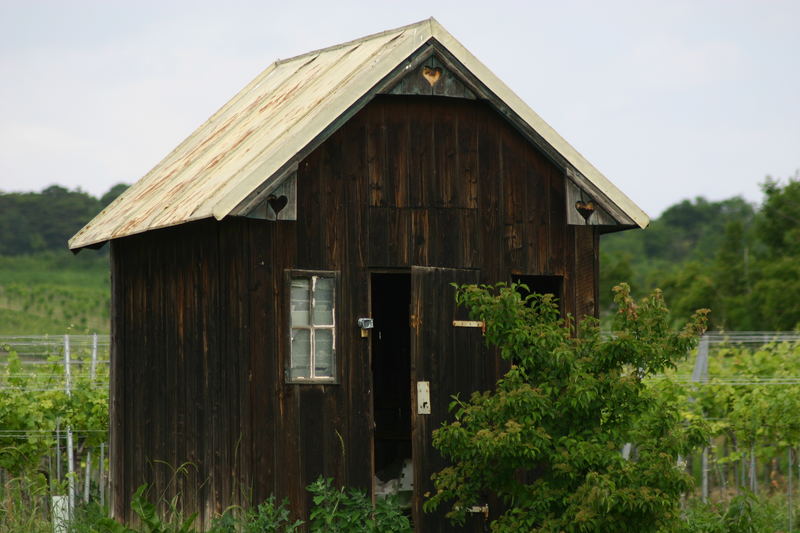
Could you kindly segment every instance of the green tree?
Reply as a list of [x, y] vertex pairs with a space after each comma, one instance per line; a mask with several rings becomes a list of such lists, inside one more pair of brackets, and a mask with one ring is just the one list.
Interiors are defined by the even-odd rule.
[[758, 317], [760, 329], [788, 330], [800, 327], [800, 214], [795, 207], [800, 204], [800, 178], [796, 175], [784, 184], [768, 178], [762, 187], [765, 197], [762, 207], [756, 219], [756, 231], [762, 246], [757, 262], [751, 301], [751, 307]]
[[0, 255], [17, 255], [30, 254], [46, 251], [66, 251], [67, 240], [96, 215], [103, 208], [126, 189], [126, 185], [118, 184], [113, 187], [99, 199], [79, 189], [72, 191], [57, 185], [50, 186], [39, 193], [33, 192], [0, 194]]
[[[638, 294], [643, 295], [657, 287], [662, 287], [666, 296], [679, 316], [698, 308], [711, 306], [716, 312], [712, 317], [714, 327], [729, 326], [721, 320], [728, 315], [721, 306], [715, 279], [720, 274], [718, 266], [726, 265], [719, 256], [721, 250], [734, 246], [728, 256], [734, 255], [745, 247], [748, 253], [752, 250], [752, 226], [755, 213], [754, 207], [738, 196], [713, 203], [699, 196], [692, 201], [685, 200], [668, 208], [643, 231], [628, 231], [609, 234], [602, 237], [601, 280], [611, 275], [616, 278], [615, 282], [628, 281]], [[612, 307], [610, 287], [603, 287], [601, 294], [601, 308], [606, 318]], [[624, 280], [605, 271], [616, 271], [623, 260], [627, 261], [632, 275]], [[741, 268], [742, 259], [739, 255], [731, 265]], [[739, 236], [732, 235], [735, 224], [743, 231]]]
[[[505, 504], [505, 511], [490, 524], [494, 532], [543, 531], [655, 531], [677, 519], [679, 496], [691, 487], [691, 478], [676, 466], [677, 458], [707, 438], [701, 422], [684, 423], [676, 401], [647, 389], [642, 379], [674, 366], [677, 360], [684, 358], [704, 326], [705, 311], [697, 312], [681, 332], [670, 330], [668, 311], [659, 291], [637, 304], [624, 284], [616, 288], [616, 334], [610, 338], [601, 336], [595, 320], [584, 319], [579, 334], [575, 337], [569, 319], [561, 320], [552, 297], [536, 295], [520, 296], [515, 286], [461, 286], [457, 292], [458, 303], [468, 307], [473, 318], [486, 321], [486, 342], [497, 348], [502, 358], [513, 363], [494, 391], [475, 392], [469, 400], [453, 400], [454, 420], [434, 432], [434, 446], [453, 463], [433, 476], [437, 492], [425, 503], [428, 510], [449, 502], [448, 517], [456, 523], [465, 521], [467, 510], [493, 494]], [[634, 443], [634, 454], [627, 460], [621, 452], [626, 443]]]
[[783, 185], [778, 181], [769, 178], [761, 185], [765, 198], [756, 223], [757, 232], [761, 241], [766, 247], [767, 257], [800, 256], [800, 213], [797, 208], [800, 203], [800, 176], [796, 175]]

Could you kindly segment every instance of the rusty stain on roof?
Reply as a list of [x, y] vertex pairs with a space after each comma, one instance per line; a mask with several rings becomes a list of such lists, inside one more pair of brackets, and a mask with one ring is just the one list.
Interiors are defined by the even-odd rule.
[[433, 41], [444, 47], [572, 165], [638, 225], [647, 226], [648, 217], [577, 152], [433, 19], [414, 24], [273, 63], [220, 109], [142, 178], [102, 211], [70, 240], [69, 247], [74, 250], [113, 239], [210, 217], [221, 219], [229, 215], [251, 194], [279, 174], [281, 169], [341, 116], [366, 102], [363, 97], [424, 45]]

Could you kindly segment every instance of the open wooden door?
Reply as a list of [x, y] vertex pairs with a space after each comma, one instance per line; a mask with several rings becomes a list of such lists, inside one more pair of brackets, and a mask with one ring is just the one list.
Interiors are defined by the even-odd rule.
[[[454, 327], [453, 320], [467, 320], [467, 310], [456, 307], [452, 283], [462, 284], [479, 283], [479, 271], [428, 267], [412, 267], [411, 280], [411, 352], [412, 438], [414, 478], [413, 518], [416, 532], [471, 531], [483, 531], [483, 514], [475, 514], [464, 528], [453, 528], [444, 517], [445, 509], [441, 507], [436, 513], [423, 513], [422, 506], [426, 494], [435, 492], [431, 476], [448, 464], [432, 446], [432, 432], [441, 426], [442, 422], [453, 419], [448, 410], [453, 395], [459, 394], [461, 398], [468, 398], [472, 391], [491, 388], [494, 375], [491, 362], [486, 360], [481, 327]], [[425, 383], [429, 394], [429, 402], [423, 406]]]

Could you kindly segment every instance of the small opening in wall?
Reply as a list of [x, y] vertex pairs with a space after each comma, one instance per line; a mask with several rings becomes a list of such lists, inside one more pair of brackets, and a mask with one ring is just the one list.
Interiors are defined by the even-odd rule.
[[[522, 284], [526, 285], [531, 293], [544, 294], [552, 294], [557, 300], [559, 307], [559, 312], [563, 317], [564, 311], [562, 299], [563, 291], [563, 276], [549, 275], [516, 275], [512, 277], [512, 281], [517, 284]], [[517, 289], [523, 297], [530, 293], [521, 287]]]

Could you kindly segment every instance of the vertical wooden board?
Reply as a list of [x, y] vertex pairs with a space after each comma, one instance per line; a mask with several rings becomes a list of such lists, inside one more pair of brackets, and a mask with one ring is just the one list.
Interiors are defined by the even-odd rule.
[[124, 450], [123, 423], [125, 418], [123, 409], [125, 385], [124, 363], [125, 359], [125, 294], [123, 289], [124, 271], [124, 256], [121, 241], [110, 241], [110, 273], [111, 302], [110, 325], [111, 333], [109, 383], [109, 467], [110, 493], [109, 505], [112, 518], [120, 519], [124, 517], [126, 504], [123, 497], [124, 491], [123, 464]]
[[587, 316], [592, 317], [597, 316], [597, 302], [595, 296], [597, 281], [595, 277], [595, 226], [574, 226], [576, 238], [576, 319], [580, 320]]
[[526, 158], [526, 183], [527, 193], [525, 229], [525, 243], [528, 267], [525, 271], [529, 273], [543, 274], [548, 272], [549, 264], [550, 243], [549, 210], [550, 185], [549, 181], [550, 171], [548, 167], [543, 167], [539, 154], [530, 153], [530, 148]]
[[459, 105], [459, 120], [457, 126], [457, 143], [456, 150], [458, 157], [458, 164], [455, 188], [458, 196], [458, 205], [470, 209], [475, 209], [479, 208], [478, 137], [478, 112], [475, 104]]
[[184, 327], [181, 332], [180, 346], [187, 371], [185, 382], [183, 407], [185, 414], [185, 431], [184, 435], [186, 452], [185, 459], [188, 470], [184, 500], [188, 508], [199, 512], [204, 505], [203, 494], [204, 443], [203, 422], [206, 415], [205, 405], [203, 401], [203, 384], [205, 380], [202, 353], [195, 341], [202, 335], [198, 304], [198, 293], [200, 289], [192, 241], [188, 237], [178, 243], [179, 254], [183, 259], [180, 265], [183, 297], [179, 303], [183, 309]]
[[342, 329], [350, 331], [345, 338], [350, 348], [340, 350], [340, 358], [346, 358], [343, 375], [347, 382], [340, 385], [337, 392], [346, 395], [346, 403], [333, 414], [334, 419], [334, 431], [329, 434], [331, 444], [327, 448], [332, 455], [331, 462], [337, 465], [341, 462], [346, 465], [346, 476], [342, 479], [350, 486], [369, 491], [372, 487], [372, 401], [371, 391], [372, 379], [367, 340], [360, 338], [354, 325], [357, 316], [367, 316], [366, 298], [367, 280], [366, 275], [352, 276], [352, 280], [358, 283], [358, 287], [352, 287], [352, 310], [346, 317]]
[[391, 198], [382, 205], [397, 207], [407, 207], [409, 203], [409, 155], [411, 132], [409, 115], [414, 109], [409, 107], [404, 99], [395, 99], [379, 98], [379, 107], [385, 109], [382, 126], [386, 136], [386, 142], [384, 155], [385, 161], [386, 183], [390, 190]]
[[409, 104], [408, 111], [409, 133], [409, 152], [408, 156], [409, 180], [409, 186], [408, 203], [410, 207], [427, 207], [433, 196], [438, 189], [433, 162], [433, 132], [430, 105], [426, 103]]
[[223, 257], [223, 241], [226, 241], [223, 227], [218, 226], [217, 231], [218, 250], [209, 275], [217, 281], [216, 307], [212, 309], [210, 318], [217, 330], [217, 349], [210, 353], [216, 383], [210, 400], [217, 413], [217, 423], [213, 429], [215, 446], [213, 472], [216, 489], [214, 504], [214, 513], [222, 512], [230, 495], [231, 455], [230, 441], [231, 431], [229, 406], [230, 400], [228, 383], [232, 366], [227, 358], [233, 353], [229, 351], [234, 324], [231, 320], [231, 312], [230, 291], [235, 289], [227, 285], [227, 271], [231, 257]]
[[375, 266], [384, 266], [389, 264], [389, 249], [393, 242], [397, 242], [391, 239], [391, 221], [396, 218], [389, 216], [396, 213], [399, 210], [377, 207], [369, 207], [367, 211], [367, 258], [368, 264]]
[[[177, 362], [174, 349], [175, 343], [174, 282], [174, 273], [162, 265], [174, 265], [174, 246], [160, 250], [158, 266], [158, 293], [159, 305], [155, 308], [161, 317], [155, 337], [160, 340], [160, 345], [155, 353], [160, 361], [160, 374], [157, 378], [161, 384], [161, 391], [155, 402], [156, 417], [161, 419], [156, 423], [161, 429], [161, 436], [158, 440], [160, 449], [156, 456], [170, 466], [175, 464], [182, 459], [177, 453], [175, 430], [178, 409], [175, 400], [175, 384], [177, 380]], [[160, 470], [165, 484], [169, 484], [169, 469], [162, 466]], [[184, 487], [175, 482], [174, 491], [179, 494]]]
[[[426, 235], [425, 245], [428, 251], [428, 264], [432, 266], [449, 267], [475, 267], [479, 257], [480, 238], [477, 217], [477, 210], [472, 210], [460, 208], [430, 209], [426, 210], [429, 225], [429, 229]], [[415, 216], [423, 217], [421, 212]]]
[[279, 499], [288, 498], [295, 518], [300, 518], [306, 506], [306, 495], [301, 467], [299, 449], [299, 385], [290, 385], [285, 383], [285, 370], [290, 351], [287, 330], [289, 322], [285, 270], [299, 265], [299, 253], [301, 249], [298, 226], [286, 224], [279, 224], [275, 232], [273, 255], [273, 279], [275, 326], [277, 332], [275, 342], [277, 356], [274, 363], [278, 395], [275, 414], [275, 431], [276, 437], [275, 460], [276, 495]]
[[[351, 207], [343, 164], [346, 155], [342, 153], [342, 143], [346, 132], [340, 129], [321, 148], [322, 155], [319, 172], [320, 187], [326, 201], [322, 203], [318, 230], [324, 234], [324, 241], [323, 248], [319, 250], [320, 256], [307, 265], [308, 268], [318, 268], [330, 270], [343, 266], [347, 233], [346, 226], [346, 214]], [[302, 261], [300, 265], [306, 266]]]
[[565, 208], [566, 200], [566, 194], [563, 176], [557, 168], [551, 166], [550, 175], [550, 248], [548, 256], [548, 273], [558, 275], [566, 265], [570, 265], [568, 258], [564, 253], [567, 249], [567, 235], [569, 235]]
[[578, 310], [576, 303], [577, 286], [576, 265], [576, 243], [575, 226], [565, 226], [564, 253], [563, 255], [565, 264], [564, 281], [563, 308], [566, 313], [576, 319]]
[[[168, 319], [165, 315], [162, 306], [162, 292], [166, 281], [160, 265], [165, 262], [165, 246], [154, 246], [148, 256], [147, 281], [148, 298], [145, 310], [146, 316], [155, 317], [148, 324], [148, 334], [145, 338], [150, 342], [142, 356], [142, 363], [144, 367], [144, 378], [148, 388], [147, 393], [142, 395], [142, 402], [145, 413], [144, 423], [149, 433], [148, 438], [142, 442], [147, 468], [147, 476], [151, 485], [159, 492], [164, 491], [169, 493], [171, 488], [167, 486], [168, 474], [165, 467], [167, 460], [164, 455], [166, 450], [164, 424], [166, 420], [167, 410], [162, 403], [166, 390], [164, 379], [166, 361], [164, 357], [163, 337], [164, 323]], [[163, 502], [158, 502], [163, 507]]]
[[433, 165], [437, 188], [431, 191], [432, 197], [427, 206], [439, 208], [463, 207], [465, 203], [460, 193], [464, 190], [457, 181], [459, 166], [459, 158], [457, 136], [459, 122], [457, 108], [449, 101], [431, 103], [431, 114], [433, 133]]
[[368, 190], [365, 177], [365, 172], [369, 156], [365, 140], [368, 136], [368, 125], [365, 120], [349, 122], [343, 130], [341, 151], [342, 173], [343, 177], [341, 197], [345, 205], [344, 220], [346, 226], [342, 249], [344, 265], [351, 269], [361, 267], [366, 264], [368, 253]]
[[462, 258], [461, 266], [467, 268], [480, 268], [483, 255], [482, 247], [483, 243], [480, 232], [481, 228], [479, 217], [479, 211], [475, 209], [465, 209], [459, 211], [459, 223], [461, 238], [462, 249], [460, 253]]
[[[131, 352], [137, 355], [138, 361], [131, 359], [125, 373], [130, 376], [128, 402], [125, 409], [131, 429], [127, 442], [130, 443], [126, 452], [129, 456], [128, 479], [133, 486], [128, 488], [129, 493], [125, 497], [128, 502], [135, 487], [146, 481], [145, 477], [147, 465], [143, 449], [147, 421], [144, 412], [144, 400], [141, 396], [147, 385], [143, 375], [144, 365], [140, 354], [146, 354], [148, 332], [145, 327], [134, 328], [130, 339], [132, 348]], [[145, 281], [147, 264], [144, 260], [135, 265], [136, 271], [130, 287], [132, 308], [136, 316], [146, 312], [146, 285]], [[136, 245], [140, 245], [142, 238], [135, 240]], [[138, 248], [137, 253], [144, 251]]]
[[[366, 165], [366, 173], [368, 178], [369, 206], [382, 207], [389, 205], [392, 190], [387, 181], [388, 176], [387, 167], [387, 132], [384, 114], [384, 108], [380, 106], [372, 106], [368, 105], [354, 118], [363, 121], [366, 125], [366, 136], [365, 140], [367, 156]], [[348, 128], [349, 123], [343, 127]]]
[[186, 475], [187, 486], [197, 486], [198, 523], [203, 524], [212, 517], [219, 502], [218, 474], [214, 470], [215, 461], [219, 458], [221, 437], [217, 430], [222, 415], [220, 407], [214, 400], [220, 393], [217, 361], [219, 357], [219, 328], [217, 311], [219, 307], [219, 287], [217, 273], [218, 245], [217, 224], [211, 220], [184, 226], [186, 233], [180, 236], [186, 243], [185, 265], [191, 272], [191, 287], [188, 295], [187, 308], [191, 329], [184, 340], [187, 353], [192, 354], [195, 363], [193, 373], [196, 384], [187, 394], [189, 401], [193, 403], [195, 411], [191, 413], [194, 432], [190, 436], [195, 457], [191, 459], [191, 464], [183, 465]]
[[244, 257], [248, 252], [247, 219], [229, 219], [218, 224], [219, 240], [218, 264], [219, 304], [216, 313], [220, 331], [219, 338], [219, 350], [215, 359], [219, 377], [219, 394], [213, 401], [220, 405], [221, 425], [215, 429], [220, 436], [219, 465], [217, 484], [219, 488], [218, 503], [223, 509], [240, 503], [241, 475], [240, 466], [244, 425], [239, 417], [240, 409], [239, 372], [248, 362], [242, 355], [248, 353], [248, 340], [249, 330], [245, 310], [247, 295], [245, 287]]
[[[333, 444], [326, 434], [333, 432], [333, 428], [328, 424], [328, 417], [325, 394], [331, 393], [330, 388], [323, 385], [295, 385], [298, 401], [298, 451], [301, 467], [300, 471], [302, 483], [304, 486], [327, 474], [324, 470], [324, 456], [330, 453], [326, 448]], [[304, 509], [310, 509], [313, 505], [310, 494], [305, 495], [304, 502]]]
[[[114, 495], [118, 504], [119, 516], [126, 522], [129, 518], [129, 487], [135, 482], [131, 478], [131, 472], [133, 441], [133, 418], [131, 412], [133, 376], [131, 363], [136, 333], [130, 325], [128, 320], [123, 326], [123, 335], [121, 352], [126, 356], [119, 362], [122, 382], [119, 401], [120, 411], [120, 422], [119, 447], [116, 460], [119, 466], [119, 470], [112, 473], [118, 481], [119, 491]], [[125, 266], [119, 269], [125, 274], [119, 281], [120, 286], [122, 313], [124, 317], [129, 317], [133, 311], [132, 270], [135, 266], [130, 254], [131, 238], [118, 241], [119, 258], [120, 263]]]
[[222, 512], [222, 489], [221, 482], [225, 467], [223, 463], [225, 436], [225, 412], [221, 400], [224, 368], [220, 357], [223, 328], [219, 321], [220, 298], [219, 275], [219, 237], [217, 224], [210, 226], [198, 224], [194, 229], [192, 238], [196, 241], [196, 251], [200, 280], [200, 307], [201, 349], [205, 372], [204, 404], [209, 415], [204, 424], [205, 448], [204, 471], [208, 480], [205, 486], [204, 507], [200, 517], [200, 524], [207, 524], [215, 514]]
[[523, 164], [524, 147], [520, 145], [516, 132], [505, 132], [502, 149], [504, 216], [504, 237], [510, 268], [515, 269], [525, 268], [527, 256], [524, 249], [525, 231], [524, 219], [527, 201], [526, 195], [527, 191], [525, 180], [527, 176]]
[[411, 213], [411, 262], [418, 265], [430, 265], [430, 257], [431, 235], [429, 209], [413, 209]]
[[[182, 503], [187, 504], [190, 498], [186, 493], [189, 489], [184, 476], [172, 476], [174, 470], [185, 461], [186, 446], [185, 431], [184, 382], [186, 375], [185, 355], [181, 347], [183, 324], [183, 290], [180, 279], [185, 269], [184, 258], [179, 246], [178, 231], [159, 244], [161, 258], [159, 262], [163, 271], [160, 276], [164, 297], [164, 308], [158, 318], [163, 324], [161, 341], [165, 352], [159, 355], [167, 364], [166, 373], [163, 377], [166, 390], [162, 395], [150, 392], [157, 397], [162, 409], [170, 412], [170, 420], [166, 425], [168, 450], [166, 456], [158, 457], [165, 463], [158, 465], [163, 482], [170, 484], [170, 492], [180, 494]], [[159, 491], [163, 490], [161, 486], [157, 486], [152, 490]]]
[[[323, 256], [316, 261], [323, 269], [340, 272], [348, 266], [347, 251], [348, 238], [351, 234], [348, 227], [348, 221], [351, 216], [358, 218], [360, 211], [356, 203], [354, 182], [363, 171], [364, 166], [363, 139], [366, 134], [360, 127], [359, 121], [351, 121], [338, 131], [321, 147], [320, 177], [326, 200], [322, 217], [326, 222], [326, 245]], [[321, 476], [330, 477], [337, 468], [332, 462], [336, 456], [332, 435], [348, 431], [336, 425], [337, 413], [346, 410], [346, 395], [339, 386], [299, 385], [295, 388], [300, 400], [299, 425], [300, 457], [304, 487]], [[348, 314], [349, 302], [348, 289], [342, 286], [342, 276], [337, 276], [336, 299], [336, 320], [339, 325]], [[342, 347], [349, 346], [345, 328], [336, 327], [336, 357], [337, 378], [341, 380], [343, 376], [345, 352]], [[306, 494], [306, 509], [312, 505], [311, 496]], [[384, 191], [392, 188], [384, 178]]]
[[[173, 414], [170, 433], [172, 451], [168, 461], [173, 468], [185, 462], [187, 457], [186, 409], [185, 400], [186, 377], [194, 370], [187, 365], [186, 354], [182, 348], [182, 340], [185, 327], [184, 301], [186, 297], [186, 289], [182, 280], [185, 267], [184, 260], [177, 242], [169, 247], [166, 266], [167, 285], [166, 289], [167, 299], [164, 313], [168, 320], [168, 324], [164, 333], [170, 359], [169, 374], [166, 381], [169, 389], [166, 401]], [[175, 482], [175, 491], [185, 496], [189, 490], [193, 490], [186, 482], [186, 478], [183, 476]]]
[[594, 255], [593, 259], [594, 265], [594, 298], [596, 303], [595, 308], [595, 317], [599, 319], [600, 307], [600, 229], [596, 227], [593, 233], [593, 241]]
[[[361, 177], [368, 157], [363, 140], [366, 134], [366, 125], [355, 120], [343, 128], [342, 146], [342, 172], [346, 178], [341, 187], [342, 202], [346, 204], [343, 255], [336, 265], [339, 271], [337, 292], [339, 304], [337, 314], [337, 361], [340, 385], [328, 387], [329, 392], [326, 398], [327, 423], [324, 448], [324, 468], [326, 475], [332, 476], [340, 483], [367, 490], [371, 489], [372, 481], [371, 457], [373, 452], [371, 418], [371, 374], [368, 345], [365, 339], [361, 339], [356, 326], [356, 317], [368, 315], [368, 281], [366, 268], [368, 235], [367, 225], [368, 221], [366, 196]], [[389, 165], [395, 203], [403, 200], [406, 178], [402, 157], [397, 166]], [[407, 146], [401, 133], [397, 138], [390, 138], [390, 142]], [[397, 131], [397, 128], [389, 128], [387, 132]]]
[[484, 108], [478, 111], [478, 171], [480, 227], [482, 254], [482, 270], [487, 279], [495, 281], [504, 280], [507, 274], [503, 236], [503, 219], [502, 190], [503, 178], [496, 118], [493, 113]]
[[387, 266], [409, 266], [412, 246], [411, 229], [412, 210], [408, 209], [378, 208], [369, 207], [367, 213], [367, 258], [364, 264], [376, 267]]
[[249, 421], [252, 431], [248, 444], [250, 451], [251, 484], [253, 503], [258, 503], [275, 493], [276, 457], [276, 436], [275, 428], [278, 423], [277, 397], [283, 385], [283, 375], [278, 368], [278, 327], [276, 313], [278, 295], [273, 287], [274, 273], [273, 269], [274, 247], [274, 236], [278, 225], [255, 221], [251, 225], [249, 236], [250, 244], [249, 280], [250, 308], [250, 364], [247, 374], [241, 378], [246, 380], [247, 402], [250, 412]]
[[237, 257], [236, 268], [230, 273], [237, 278], [237, 326], [234, 331], [236, 335], [236, 342], [230, 355], [230, 364], [235, 365], [235, 374], [230, 381], [232, 430], [234, 457], [232, 483], [233, 504], [247, 506], [253, 504], [252, 497], [252, 422], [250, 416], [249, 389], [248, 376], [251, 366], [253, 328], [250, 319], [251, 315], [250, 306], [252, 300], [251, 285], [251, 262], [252, 258], [250, 232], [252, 226], [259, 221], [251, 220], [242, 220], [242, 226], [233, 242], [239, 242], [240, 248]]
[[324, 191], [320, 175], [320, 171], [325, 156], [324, 145], [311, 154], [299, 164], [297, 176], [298, 212], [298, 218], [292, 235], [300, 245], [297, 249], [297, 265], [302, 265], [306, 268], [321, 268], [320, 259], [325, 256], [325, 230], [328, 222], [322, 218], [323, 205], [328, 202], [328, 198], [324, 197]]
[[441, 509], [434, 513], [423, 513], [422, 506], [425, 492], [434, 492], [431, 474], [442, 469], [447, 463], [432, 446], [431, 433], [450, 417], [448, 407], [452, 395], [457, 394], [467, 396], [483, 384], [464, 367], [470, 367], [472, 359], [481, 356], [480, 330], [453, 327], [452, 321], [461, 315], [455, 304], [453, 283], [477, 283], [480, 278], [480, 271], [422, 267], [412, 267], [411, 368], [412, 382], [428, 381], [430, 386], [431, 415], [418, 415], [416, 404], [416, 388], [412, 383], [412, 432], [414, 472], [414, 488], [413, 513], [416, 531], [448, 531], [453, 529], [444, 517], [445, 510]]

